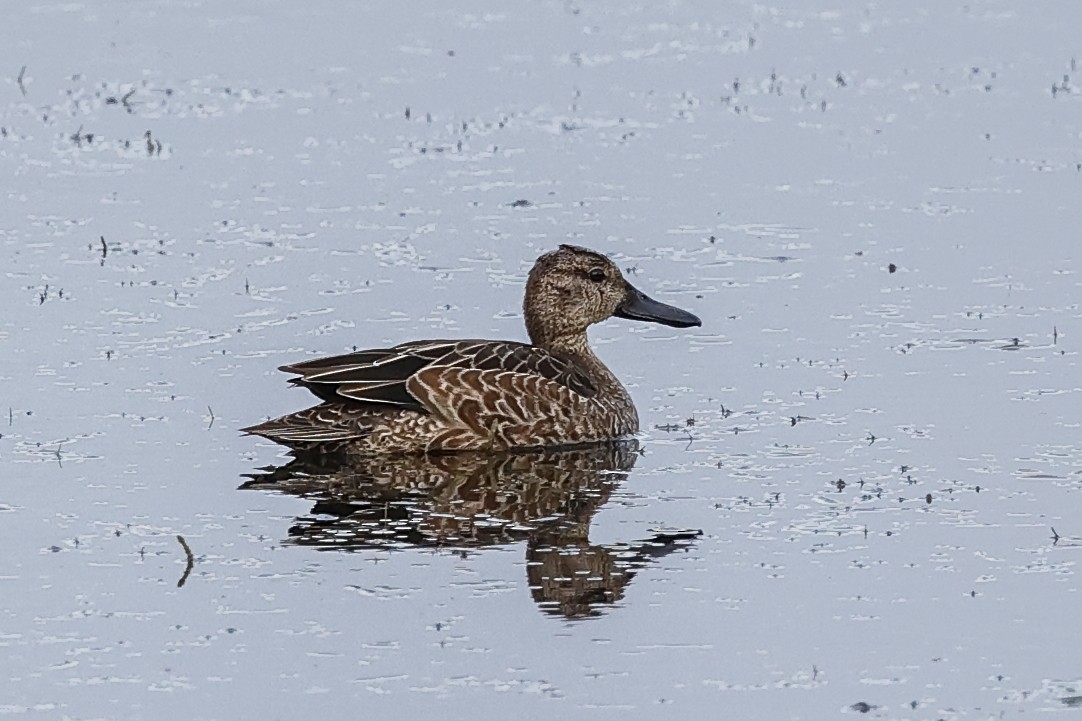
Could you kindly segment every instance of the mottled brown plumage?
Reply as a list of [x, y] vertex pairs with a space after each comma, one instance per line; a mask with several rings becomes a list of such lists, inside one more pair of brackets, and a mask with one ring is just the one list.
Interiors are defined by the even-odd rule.
[[685, 327], [701, 325], [694, 315], [650, 299], [628, 283], [613, 262], [602, 255], [576, 246], [563, 245], [539, 258], [528, 276], [523, 309], [531, 344], [504, 341], [468, 340], [415, 341], [386, 349], [369, 350], [282, 366], [281, 370], [297, 374], [290, 382], [308, 389], [323, 401], [321, 405], [243, 429], [295, 448], [362, 453], [432, 453], [578, 445], [614, 439], [638, 431], [638, 417], [630, 395], [588, 346], [587, 327], [613, 316]]

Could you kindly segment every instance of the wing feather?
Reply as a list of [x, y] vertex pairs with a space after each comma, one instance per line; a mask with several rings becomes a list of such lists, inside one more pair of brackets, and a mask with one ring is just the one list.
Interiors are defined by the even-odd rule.
[[[410, 342], [386, 349], [375, 349], [316, 359], [283, 366], [281, 370], [297, 374], [292, 383], [306, 388], [326, 402], [342, 401], [369, 404], [441, 414], [446, 405], [466, 399], [476, 388], [456, 387], [455, 383], [466, 377], [443, 374], [442, 369], [470, 370], [483, 374], [493, 393], [509, 392], [518, 407], [523, 403], [521, 398], [513, 397], [523, 390], [508, 380], [494, 381], [499, 374], [537, 378], [553, 386], [553, 393], [560, 389], [588, 399], [596, 395], [597, 389], [590, 377], [569, 358], [527, 344], [504, 341], [462, 340], [429, 340]], [[422, 374], [433, 384], [413, 382]], [[472, 376], [467, 386], [480, 381]], [[522, 408], [514, 408], [513, 413], [518, 416]]]

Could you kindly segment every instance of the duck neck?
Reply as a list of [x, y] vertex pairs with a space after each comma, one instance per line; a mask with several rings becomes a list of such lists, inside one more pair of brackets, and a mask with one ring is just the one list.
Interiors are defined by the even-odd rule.
[[594, 352], [590, 346], [586, 332], [582, 332], [542, 340], [539, 342], [531, 337], [533, 344], [555, 354], [572, 358], [578, 366], [587, 372], [605, 398], [622, 398], [628, 395], [620, 382]]
[[529, 333], [532, 344], [554, 353], [584, 360], [589, 359], [599, 362], [589, 345], [588, 338], [585, 331], [575, 333], [556, 335], [551, 335], [540, 333]]

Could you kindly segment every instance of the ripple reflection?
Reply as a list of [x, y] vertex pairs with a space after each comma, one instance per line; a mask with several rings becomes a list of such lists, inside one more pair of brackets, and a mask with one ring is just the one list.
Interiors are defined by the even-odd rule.
[[527, 578], [533, 599], [544, 612], [567, 618], [596, 617], [620, 600], [639, 569], [688, 544], [701, 533], [692, 530], [660, 531], [633, 543], [593, 544], [588, 540], [591, 520], [632, 469], [638, 456], [638, 442], [633, 440], [590, 447], [496, 455], [475, 453], [419, 457], [361, 457], [297, 454], [288, 464], [258, 469], [240, 488], [279, 491], [314, 501], [313, 510], [290, 527], [288, 543], [325, 550], [353, 551], [434, 548], [461, 552], [526, 541]]

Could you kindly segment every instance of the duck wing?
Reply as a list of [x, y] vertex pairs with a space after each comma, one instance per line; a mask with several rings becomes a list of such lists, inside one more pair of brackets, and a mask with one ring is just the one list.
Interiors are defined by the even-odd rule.
[[570, 393], [585, 399], [596, 395], [597, 387], [586, 373], [571, 359], [528, 344], [505, 341], [468, 340], [431, 340], [405, 343], [392, 348], [366, 350], [282, 366], [280, 370], [298, 375], [290, 383], [306, 388], [326, 402], [350, 401], [442, 415], [461, 393], [471, 394], [486, 387], [492, 387], [494, 393], [513, 392], [522, 384], [539, 385], [558, 395]]

